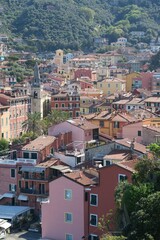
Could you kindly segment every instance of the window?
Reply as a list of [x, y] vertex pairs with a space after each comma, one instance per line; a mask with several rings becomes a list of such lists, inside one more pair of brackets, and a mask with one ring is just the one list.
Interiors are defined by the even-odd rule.
[[65, 200], [71, 200], [72, 198], [72, 190], [70, 189], [66, 189], [65, 192]]
[[15, 178], [15, 169], [11, 169], [11, 178]]
[[130, 108], [130, 106], [128, 106], [128, 111]]
[[80, 164], [81, 162], [81, 157], [77, 157], [77, 164]]
[[73, 240], [73, 235], [71, 234], [66, 234], [65, 240]]
[[138, 131], [138, 136], [141, 136], [141, 131]]
[[31, 153], [31, 159], [37, 159], [37, 153]]
[[94, 206], [98, 206], [98, 195], [96, 194], [90, 194], [90, 205]]
[[51, 154], [54, 154], [54, 148], [51, 148], [50, 151]]
[[108, 88], [110, 88], [110, 83], [108, 83]]
[[61, 104], [61, 107], [64, 108], [66, 106], [63, 104]]
[[24, 158], [28, 159], [29, 157], [29, 153], [27, 152], [23, 152], [23, 158]]
[[114, 122], [114, 128], [119, 128], [119, 122]]
[[98, 216], [94, 214], [90, 214], [90, 225], [93, 226], [97, 226], [98, 220]]
[[73, 113], [71, 112], [69, 112], [71, 118], [73, 115]]
[[59, 106], [59, 104], [55, 104], [55, 107], [58, 108]]
[[100, 120], [100, 127], [104, 127], [104, 121], [102, 120]]
[[8, 126], [8, 117], [6, 117], [6, 126]]
[[2, 133], [2, 138], [4, 138], [4, 133]]
[[28, 189], [29, 187], [27, 180], [25, 183], [25, 189]]
[[72, 213], [65, 213], [65, 222], [70, 223], [71, 223], [73, 219], [72, 220], [73, 216], [72, 218]]
[[98, 240], [100, 238], [96, 235], [92, 234], [88, 237], [91, 237], [88, 239], [93, 240]]
[[9, 184], [9, 191], [14, 192], [16, 191], [16, 185], [14, 184]]
[[21, 180], [19, 180], [19, 185], [18, 183], [20, 189], [21, 187]]
[[118, 174], [118, 182], [122, 182], [127, 180], [127, 176], [123, 174]]

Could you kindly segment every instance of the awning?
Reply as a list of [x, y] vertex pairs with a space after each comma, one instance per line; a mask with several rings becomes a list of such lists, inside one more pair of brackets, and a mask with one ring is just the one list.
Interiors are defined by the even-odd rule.
[[23, 201], [28, 201], [28, 196], [20, 194], [18, 197], [18, 200]]
[[91, 140], [87, 142], [89, 144], [96, 143], [96, 140]]
[[67, 166], [61, 165], [57, 165], [55, 166], [51, 166], [52, 169], [59, 170], [59, 171], [64, 173], [67, 172], [72, 172], [72, 170]]
[[15, 194], [13, 193], [4, 193], [4, 194], [0, 196], [0, 200], [3, 198], [14, 198], [15, 196]]
[[20, 171], [25, 172], [37, 173], [41, 173], [45, 171], [45, 168], [41, 167], [26, 166], [25, 166], [23, 166]]
[[50, 201], [48, 200], [50, 199], [46, 198], [37, 197], [37, 200], [36, 201], [41, 203], [45, 203]]
[[12, 226], [11, 225], [9, 222], [5, 221], [3, 223], [2, 221], [2, 225], [0, 222], [0, 227], [6, 229], [7, 229]]

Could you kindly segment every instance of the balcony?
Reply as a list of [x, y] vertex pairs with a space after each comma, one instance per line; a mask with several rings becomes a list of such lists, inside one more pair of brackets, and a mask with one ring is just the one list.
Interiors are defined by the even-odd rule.
[[35, 165], [36, 163], [37, 165], [37, 160], [35, 159], [29, 159], [21, 158], [17, 158], [17, 162], [24, 163], [30, 163]]
[[47, 196], [49, 195], [49, 192], [47, 191], [42, 191], [33, 189], [21, 188], [20, 191], [22, 193], [30, 194], [34, 195]]
[[34, 176], [30, 175], [32, 176], [28, 175], [30, 176], [26, 175], [22, 175], [21, 178], [21, 180], [28, 180], [37, 181], [44, 182], [42, 181], [47, 181], [47, 182], [52, 180], [56, 178], [55, 176], [51, 176], [47, 177], [43, 176], [39, 176], [35, 175], [37, 176], [32, 175]]

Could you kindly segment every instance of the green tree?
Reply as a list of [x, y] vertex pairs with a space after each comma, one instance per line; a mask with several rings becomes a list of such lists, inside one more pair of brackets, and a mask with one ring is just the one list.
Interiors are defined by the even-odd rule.
[[5, 139], [1, 138], [3, 139], [0, 139], [0, 151], [3, 151], [8, 149], [9, 147], [9, 142]]
[[23, 129], [26, 131], [35, 133], [37, 135], [41, 135], [42, 133], [41, 122], [41, 114], [38, 112], [34, 113], [30, 113], [28, 114], [28, 118], [27, 120], [23, 122]]
[[150, 63], [150, 67], [149, 67], [151, 71], [156, 70], [159, 68], [160, 68], [160, 50], [156, 55], [152, 56]]
[[159, 219], [160, 213], [160, 203], [159, 205], [160, 199], [160, 192], [156, 192], [147, 196], [146, 198], [142, 198], [137, 202], [135, 206], [135, 210], [132, 214], [131, 219], [130, 231], [127, 237], [128, 240], [136, 240], [134, 239], [141, 240], [145, 239], [144, 240], [148, 239], [159, 240], [160, 238], [160, 233], [159, 229], [160, 223], [160, 217]]
[[153, 153], [156, 158], [160, 157], [160, 143], [153, 143], [149, 145], [149, 150]]
[[[160, 239], [159, 230], [159, 217], [160, 207], [157, 205], [159, 200], [155, 201], [156, 197], [159, 199], [160, 197], [160, 162], [156, 159], [144, 159], [139, 161], [135, 168], [136, 172], [133, 175], [133, 184], [127, 183], [123, 183], [118, 186], [115, 193], [115, 198], [117, 205], [117, 215], [119, 214], [121, 226], [125, 226], [123, 233], [127, 238], [129, 240], [135, 239], [140, 240], [152, 239], [156, 240]], [[154, 225], [153, 223], [153, 218], [157, 219]]]

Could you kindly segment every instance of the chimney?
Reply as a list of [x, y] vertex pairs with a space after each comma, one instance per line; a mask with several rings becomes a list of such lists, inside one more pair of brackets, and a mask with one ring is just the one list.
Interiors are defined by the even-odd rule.
[[133, 140], [131, 142], [130, 149], [133, 150], [134, 150], [135, 140], [135, 138], [133, 138]]

